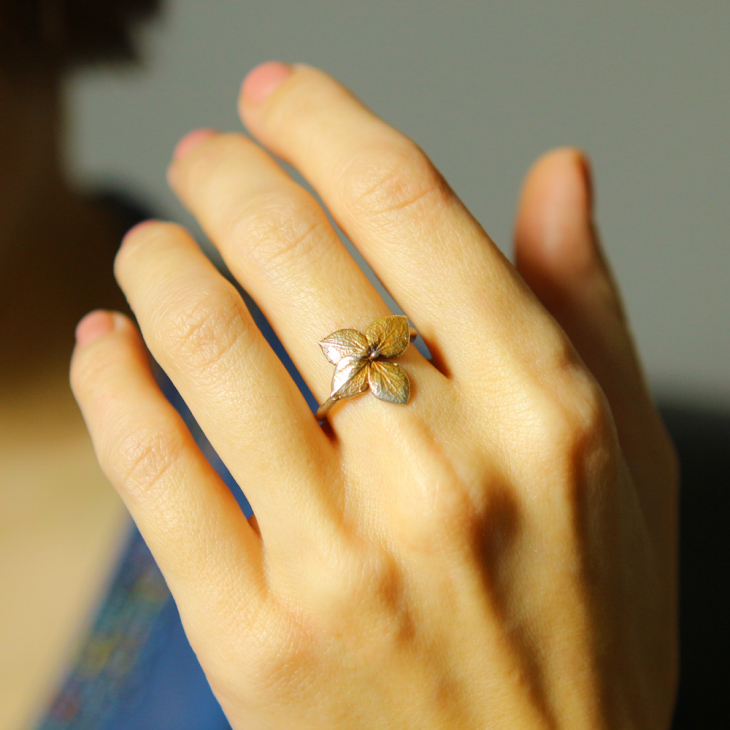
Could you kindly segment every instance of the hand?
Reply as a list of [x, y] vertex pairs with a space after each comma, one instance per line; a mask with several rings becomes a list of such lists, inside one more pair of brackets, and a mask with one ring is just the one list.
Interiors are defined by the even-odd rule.
[[[132, 323], [118, 314], [95, 312], [80, 324], [70, 377], [105, 473], [121, 494], [169, 583], [193, 647], [234, 729], [429, 728], [668, 728], [677, 678], [676, 603], [677, 459], [648, 392], [619, 301], [592, 226], [586, 164], [578, 149], [557, 149], [537, 162], [524, 187], [516, 224], [516, 269], [508, 262], [416, 145], [375, 116], [334, 80], [314, 67], [266, 64], [249, 74], [240, 99], [241, 117], [257, 141], [302, 172], [408, 316], [434, 356], [430, 362], [411, 346], [397, 361], [411, 379], [410, 403], [396, 406], [366, 394], [336, 405], [324, 427], [318, 424], [300, 392], [257, 328], [237, 293], [179, 225], [148, 221], [125, 237], [114, 269], [149, 346], [252, 504], [256, 517], [247, 522], [230, 492], [201, 454], [180, 417], [159, 392], [148, 367], [144, 344]], [[333, 369], [317, 342], [341, 327], [361, 330], [390, 312], [344, 248], [319, 204], [281, 169], [269, 153], [242, 135], [205, 131], [184, 139], [168, 172], [172, 187], [201, 223], [234, 274], [260, 306], [320, 404], [329, 397]]]

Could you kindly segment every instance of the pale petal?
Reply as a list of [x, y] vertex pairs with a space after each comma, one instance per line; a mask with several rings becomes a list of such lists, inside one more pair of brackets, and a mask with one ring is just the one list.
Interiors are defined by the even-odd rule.
[[358, 331], [351, 329], [341, 329], [331, 334], [319, 343], [327, 359], [332, 363], [336, 365], [340, 359], [346, 356], [363, 356], [367, 354], [367, 341], [365, 336]]
[[397, 357], [405, 351], [410, 342], [410, 329], [407, 317], [400, 315], [393, 315], [383, 318], [377, 319], [370, 324], [366, 331], [367, 341], [371, 349], [377, 349], [383, 358], [392, 358]]
[[378, 398], [385, 401], [398, 404], [407, 404], [410, 394], [410, 382], [407, 374], [397, 363], [378, 361], [372, 361], [368, 370], [369, 383], [372, 393]]
[[357, 356], [345, 356], [338, 361], [333, 378], [331, 397], [346, 398], [354, 397], [368, 389], [368, 376], [367, 376], [369, 361], [365, 358]]

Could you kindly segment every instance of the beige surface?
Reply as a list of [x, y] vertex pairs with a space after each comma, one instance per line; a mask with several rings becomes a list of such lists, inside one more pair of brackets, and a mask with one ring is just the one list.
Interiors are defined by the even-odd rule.
[[84, 635], [90, 614], [99, 598], [128, 527], [128, 515], [118, 496], [99, 469], [79, 412], [68, 391], [54, 398], [40, 388], [33, 399], [25, 396], [22, 403], [0, 402], [0, 585], [2, 589], [0, 615], [0, 730], [24, 730], [53, 690]]

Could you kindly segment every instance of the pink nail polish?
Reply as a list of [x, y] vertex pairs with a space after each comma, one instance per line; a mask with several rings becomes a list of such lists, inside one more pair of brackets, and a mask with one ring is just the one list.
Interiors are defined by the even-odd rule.
[[241, 93], [247, 102], [256, 105], [260, 104], [287, 78], [292, 74], [293, 70], [290, 65], [277, 61], [270, 61], [259, 65], [249, 72], [244, 80]]
[[217, 131], [209, 128], [205, 128], [192, 131], [186, 135], [178, 142], [173, 153], [173, 159], [178, 159], [186, 155], [199, 144], [205, 140], [217, 135]]
[[111, 313], [103, 310], [95, 310], [83, 317], [77, 325], [75, 334], [78, 345], [83, 346], [90, 343], [99, 337], [112, 331], [115, 329], [115, 323]]

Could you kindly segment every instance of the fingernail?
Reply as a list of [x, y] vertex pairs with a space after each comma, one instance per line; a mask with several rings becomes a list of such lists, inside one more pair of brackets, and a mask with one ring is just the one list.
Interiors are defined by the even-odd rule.
[[176, 146], [173, 153], [173, 159], [177, 160], [187, 154], [202, 142], [216, 135], [218, 131], [208, 128], [204, 128], [190, 132], [181, 139]]
[[90, 343], [99, 337], [112, 331], [115, 329], [115, 320], [110, 312], [102, 310], [95, 310], [83, 317], [78, 324], [76, 328], [75, 335], [78, 345], [84, 346]]
[[290, 65], [277, 61], [269, 61], [259, 65], [249, 72], [244, 80], [242, 87], [242, 94], [246, 101], [255, 105], [261, 104], [284, 80], [290, 76], [293, 70]]

